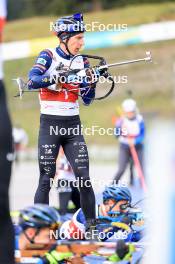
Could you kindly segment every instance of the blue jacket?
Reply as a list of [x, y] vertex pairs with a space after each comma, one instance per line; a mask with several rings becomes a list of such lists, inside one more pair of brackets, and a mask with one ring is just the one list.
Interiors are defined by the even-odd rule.
[[[45, 88], [55, 83], [53, 79], [51, 81], [49, 76], [45, 74], [46, 72], [49, 68], [51, 66], [53, 57], [50, 51], [46, 49], [41, 52], [37, 58], [35, 63], [31, 70], [30, 71], [28, 77], [29, 77], [28, 84], [28, 89], [30, 90], [34, 89]], [[80, 88], [84, 88], [85, 89], [81, 89], [81, 93], [83, 102], [85, 105], [89, 105], [94, 98], [95, 96], [95, 84], [92, 84], [91, 87], [93, 86], [94, 89], [90, 89], [90, 85], [84, 81], [80, 84]], [[56, 47], [56, 51], [60, 57], [67, 60], [71, 60], [73, 56], [67, 55], [60, 47]], [[82, 58], [84, 59], [84, 68], [89, 68], [89, 62], [86, 58]]]

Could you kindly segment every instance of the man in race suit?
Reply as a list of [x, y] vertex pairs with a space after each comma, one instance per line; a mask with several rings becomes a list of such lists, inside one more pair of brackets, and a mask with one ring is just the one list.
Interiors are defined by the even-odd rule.
[[[75, 56], [84, 44], [84, 27], [82, 14], [76, 14], [69, 17], [63, 17], [57, 21], [55, 31], [60, 41], [60, 45], [56, 48], [43, 50], [39, 55], [29, 74], [28, 89], [41, 89], [39, 94], [41, 110], [39, 138], [38, 144], [40, 177], [38, 187], [35, 195], [34, 202], [49, 204], [50, 179], [55, 176], [56, 168], [56, 159], [61, 145], [75, 175], [76, 179], [82, 181], [79, 186], [81, 207], [87, 220], [87, 228], [93, 223], [95, 216], [95, 198], [89, 175], [89, 160], [87, 148], [82, 132], [78, 133], [73, 132], [77, 129], [81, 132], [81, 123], [79, 113], [78, 93], [79, 89], [85, 105], [89, 105], [95, 96], [95, 85], [94, 78], [89, 79], [93, 81], [88, 82], [85, 80], [86, 72], [92, 77], [99, 78], [100, 74], [97, 70], [89, 70], [89, 63], [86, 58], [79, 56], [72, 62], [71, 68], [76, 69], [84, 69], [85, 74], [82, 78], [80, 83], [75, 82], [75, 75], [67, 75], [57, 69], [58, 65], [64, 65], [64, 68], [69, 67], [74, 54]], [[66, 81], [62, 81], [60, 77], [65, 77]], [[59, 75], [58, 80], [54, 77]]]

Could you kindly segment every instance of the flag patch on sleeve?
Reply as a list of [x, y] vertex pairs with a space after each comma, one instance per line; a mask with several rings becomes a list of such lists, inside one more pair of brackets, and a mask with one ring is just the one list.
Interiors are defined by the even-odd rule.
[[42, 58], [38, 58], [37, 61], [37, 63], [44, 65], [46, 65], [47, 61], [46, 60]]

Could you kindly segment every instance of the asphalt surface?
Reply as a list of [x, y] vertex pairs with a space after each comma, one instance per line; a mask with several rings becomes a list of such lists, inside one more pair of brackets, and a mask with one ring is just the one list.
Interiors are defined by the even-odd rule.
[[[29, 205], [33, 204], [33, 198], [37, 187], [39, 176], [39, 172], [37, 162], [22, 162], [18, 165], [14, 164], [10, 189], [10, 200], [11, 210], [17, 210]], [[101, 194], [105, 187], [105, 185], [109, 185], [111, 181], [114, 176], [117, 169], [117, 164], [113, 163], [109, 164], [99, 163], [101, 164], [90, 163], [90, 175], [94, 189], [97, 203], [99, 203], [103, 200]], [[133, 202], [137, 201], [143, 197], [143, 193], [138, 181], [138, 179], [136, 176], [135, 183], [135, 187], [130, 188], [133, 195]], [[57, 195], [56, 188], [53, 186], [50, 192], [50, 205], [58, 206], [58, 200]], [[129, 179], [129, 169], [125, 174], [122, 180], [121, 184], [127, 184]]]

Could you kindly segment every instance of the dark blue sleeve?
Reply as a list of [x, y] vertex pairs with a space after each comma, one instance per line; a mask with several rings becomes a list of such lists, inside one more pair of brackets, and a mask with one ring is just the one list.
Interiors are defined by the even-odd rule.
[[115, 227], [113, 227], [109, 224], [107, 223], [105, 224], [100, 224], [96, 226], [96, 231], [97, 229], [98, 234], [104, 234], [102, 235], [104, 236], [100, 237], [100, 241], [102, 241], [103, 242], [107, 240], [114, 235], [114, 233], [118, 231], [119, 229]]
[[50, 81], [50, 77], [49, 75], [45, 75], [45, 73], [49, 68], [51, 65], [53, 56], [50, 50], [45, 50], [41, 52], [37, 58], [35, 63], [31, 70], [30, 71], [28, 76], [29, 78], [27, 85], [28, 83], [28, 89], [36, 89], [48, 87], [50, 85], [55, 83], [54, 80]]
[[143, 233], [141, 232], [134, 232], [133, 231], [132, 236], [130, 240], [132, 242], [137, 242], [143, 237]]
[[143, 142], [145, 135], [145, 127], [143, 119], [140, 123], [140, 133], [135, 139], [135, 144], [139, 144]]
[[114, 135], [118, 138], [120, 135], [121, 137], [122, 128], [121, 130], [122, 126], [122, 119], [120, 118], [121, 119], [117, 120], [115, 128], [115, 132]]
[[[84, 82], [80, 84], [80, 94], [81, 94], [84, 105], [88, 106], [93, 100], [95, 97], [95, 92], [96, 84], [90, 84], [84, 81]], [[88, 68], [90, 67], [89, 60], [88, 62], [87, 58], [83, 58], [84, 62], [84, 68]]]

